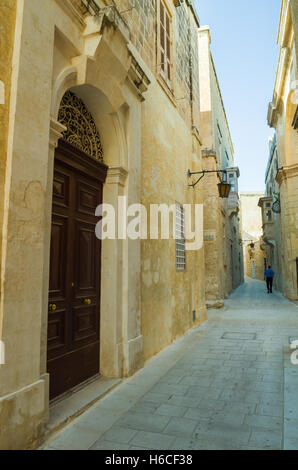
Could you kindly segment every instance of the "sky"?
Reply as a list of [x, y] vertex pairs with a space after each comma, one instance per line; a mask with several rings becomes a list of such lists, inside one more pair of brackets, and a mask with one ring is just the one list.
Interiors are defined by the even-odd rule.
[[241, 192], [251, 191], [262, 192], [265, 187], [265, 171], [269, 155], [269, 137], [274, 135], [274, 130], [267, 125], [267, 118], [268, 104], [272, 100], [279, 50], [277, 43], [277, 37], [281, 4], [281, 0], [213, 0], [196, 0], [196, 4], [201, 26], [209, 25], [211, 33], [211, 48], [224, 102], [235, 151], [235, 165], [240, 167], [240, 175], [239, 187]]

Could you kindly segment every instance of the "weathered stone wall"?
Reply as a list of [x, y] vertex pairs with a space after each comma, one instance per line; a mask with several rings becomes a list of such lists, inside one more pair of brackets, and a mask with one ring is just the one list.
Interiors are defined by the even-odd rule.
[[210, 55], [211, 85], [211, 94], [213, 114], [213, 122], [215, 141], [215, 145], [217, 153], [218, 163], [218, 169], [225, 169], [230, 167], [234, 167], [234, 150], [232, 142], [228, 123], [223, 101], [213, 60], [212, 55]]
[[198, 26], [189, 9], [187, 9], [184, 3], [176, 9], [176, 57], [176, 74], [179, 87], [187, 93], [186, 99], [188, 98], [192, 103], [193, 126], [194, 124], [198, 129], [200, 125], [199, 100], [199, 84], [198, 51], [197, 30]]
[[[295, 50], [298, 51], [298, 0], [290, 0], [291, 14], [291, 18], [293, 23], [294, 35], [295, 46]], [[296, 61], [296, 73], [298, 77], [298, 61]]]
[[[142, 332], [144, 339], [144, 356], [146, 360], [158, 352], [190, 328], [201, 323], [206, 320], [204, 266], [204, 249], [186, 252], [186, 272], [176, 272], [176, 259], [175, 240], [143, 240], [142, 245]], [[192, 162], [200, 164], [200, 148], [199, 144], [163, 90], [156, 81], [151, 86], [146, 100], [143, 105], [142, 134], [142, 202], [149, 212], [149, 204], [173, 204], [202, 203], [202, 197], [199, 193], [188, 188], [186, 182], [186, 173]]]
[[[198, 20], [188, 2], [182, 2], [180, 6], [175, 7], [173, 0], [163, 0], [171, 19], [171, 59], [172, 63], [171, 72], [172, 78], [170, 87], [162, 81], [160, 74], [161, 66], [158, 54], [159, 0], [118, 0], [113, 2], [130, 29], [131, 40], [142, 58], [153, 74], [161, 79], [161, 84], [165, 86], [181, 115], [188, 125], [193, 125], [198, 129], [200, 125], [199, 100], [199, 84], [197, 38]], [[109, 1], [97, 0], [99, 5], [110, 5]]]
[[[272, 211], [273, 226], [272, 229], [272, 237], [274, 241], [274, 245], [270, 244], [266, 245], [266, 255], [268, 264], [270, 264], [275, 272], [274, 283], [274, 287], [278, 290], [283, 291], [282, 256], [282, 247], [281, 224], [281, 214], [274, 211]], [[279, 199], [280, 202], [280, 189], [276, 180], [276, 176], [278, 172], [279, 165], [278, 156], [276, 145], [276, 136], [269, 144], [270, 153], [266, 176], [266, 190], [265, 197], [272, 197], [272, 204], [276, 204]]]
[[[200, 184], [204, 195], [204, 233], [205, 255], [206, 297], [209, 300], [225, 299], [243, 280], [243, 259], [240, 243], [240, 236], [238, 197], [236, 187], [233, 199], [225, 200], [219, 198], [217, 185], [224, 176], [211, 173], [206, 175]], [[211, 37], [209, 27], [205, 26], [200, 28], [198, 32], [199, 44], [199, 60], [200, 88], [201, 132], [203, 147], [203, 169], [209, 171], [223, 170], [229, 167], [234, 168], [234, 151], [219, 85], [210, 49]]]
[[252, 278], [263, 281], [264, 279], [265, 262], [266, 254], [265, 246], [261, 240], [255, 242], [253, 247], [250, 246], [250, 244], [245, 247], [246, 252], [246, 256], [245, 275]]
[[227, 274], [225, 278], [225, 297], [228, 297], [238, 286], [244, 282], [244, 269], [243, 252], [241, 244], [241, 235], [240, 220], [239, 213], [233, 215], [229, 214], [229, 212], [227, 209], [227, 217], [228, 221], [226, 224], [227, 230], [226, 234], [226, 238], [224, 246], [226, 254], [227, 261], [224, 266], [227, 267]]
[[258, 205], [260, 198], [264, 197], [264, 193], [255, 193], [241, 193], [240, 196], [241, 205], [242, 223], [242, 229], [244, 240], [245, 242], [245, 238], [248, 234], [251, 238], [251, 241], [256, 240], [260, 238], [262, 234], [262, 213], [261, 209]]
[[[217, 184], [218, 180], [217, 175], [212, 173], [205, 176], [202, 182], [203, 186], [204, 202], [204, 240], [205, 262], [205, 272], [206, 300], [224, 299], [224, 280], [228, 270], [224, 268], [225, 262], [223, 246], [225, 234], [225, 219], [224, 215], [221, 211], [220, 204], [218, 200]], [[204, 169], [211, 171], [216, 170], [216, 160], [214, 156], [204, 156]]]
[[[156, 39], [156, 0], [118, 0], [113, 2], [119, 12], [129, 28], [132, 42], [143, 59], [151, 70], [154, 71], [156, 63], [155, 45]], [[109, 1], [102, 2], [98, 1], [99, 4], [105, 3], [108, 7], [112, 3]]]
[[[264, 259], [266, 256], [266, 251], [261, 250], [261, 245], [265, 250], [265, 246], [261, 239], [263, 233], [262, 210], [258, 205], [260, 198], [264, 197], [264, 193], [241, 193], [240, 197], [241, 207], [242, 240], [244, 253], [244, 271], [246, 276], [253, 277], [253, 272], [255, 272], [255, 278], [261, 280], [263, 279], [264, 267]], [[253, 250], [249, 245], [254, 242], [255, 247]], [[253, 260], [256, 267], [253, 270]]]
[[286, 296], [295, 301], [298, 297], [298, 285], [296, 261], [298, 257], [298, 246], [297, 242], [298, 236], [297, 222], [298, 218], [298, 202], [297, 198], [298, 188], [298, 133], [293, 127], [294, 118], [297, 107], [295, 85], [298, 78], [297, 65], [297, 0], [283, 0], [282, 5], [278, 40], [280, 48], [280, 53], [272, 101], [269, 106], [268, 119], [268, 124], [276, 129], [276, 144], [279, 169], [276, 176], [276, 180], [279, 186], [280, 193], [281, 213], [276, 224], [279, 232], [275, 237], [275, 243], [276, 249], [273, 257], [278, 259], [281, 269], [281, 277], [279, 285]]
[[298, 231], [297, 227], [298, 215], [298, 172], [296, 169], [296, 175], [290, 176], [281, 181], [281, 225], [282, 247], [283, 279], [283, 287], [285, 295], [291, 299], [297, 300], [298, 296], [298, 284], [297, 275], [296, 260], [298, 257]]
[[[0, 79], [4, 85], [4, 90], [5, 94], [4, 99], [4, 104], [0, 104], [0, 240], [2, 240], [2, 233], [4, 210], [4, 190], [6, 167], [6, 160], [7, 144], [9, 121], [10, 94], [11, 90], [12, 59], [13, 55], [14, 40], [16, 13], [16, 0], [3, 0], [0, 4]], [[2, 245], [0, 242], [0, 281], [1, 279], [1, 261]], [[1, 317], [0, 319], [0, 333], [1, 331]]]

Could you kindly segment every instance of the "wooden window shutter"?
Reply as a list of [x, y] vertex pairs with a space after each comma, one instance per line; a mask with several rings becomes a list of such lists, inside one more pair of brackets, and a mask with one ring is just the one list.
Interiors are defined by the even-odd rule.
[[171, 82], [171, 45], [170, 32], [171, 34], [170, 27], [170, 18], [168, 14], [165, 6], [162, 0], [160, 0], [160, 41], [161, 63], [161, 73], [166, 82]]

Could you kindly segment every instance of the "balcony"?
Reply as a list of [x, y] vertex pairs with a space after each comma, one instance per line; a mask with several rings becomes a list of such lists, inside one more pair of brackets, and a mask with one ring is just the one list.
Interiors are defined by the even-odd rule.
[[228, 214], [229, 216], [230, 217], [238, 215], [238, 214], [240, 210], [240, 201], [238, 191], [238, 179], [240, 176], [240, 172], [238, 167], [232, 167], [227, 169], [227, 180], [231, 185], [231, 190], [227, 203]]
[[258, 206], [261, 207], [262, 211], [263, 231], [263, 239], [265, 243], [273, 244], [275, 238], [274, 231], [274, 222], [272, 206], [273, 201], [272, 197], [273, 196], [269, 197], [260, 198]]

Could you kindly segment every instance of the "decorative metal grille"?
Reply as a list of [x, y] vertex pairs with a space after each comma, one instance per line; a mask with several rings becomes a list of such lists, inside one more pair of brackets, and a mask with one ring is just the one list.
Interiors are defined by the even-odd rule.
[[103, 162], [103, 150], [100, 137], [93, 118], [91, 114], [87, 109], [82, 100], [73, 93], [68, 90], [63, 97], [61, 103], [58, 117], [58, 121], [68, 128], [63, 134], [63, 139], [70, 143], [75, 147], [83, 151], [90, 156], [95, 159]]
[[183, 206], [177, 203], [176, 204], [176, 267], [177, 271], [186, 271], [186, 260], [185, 239], [185, 218]]
[[272, 208], [273, 212], [277, 214], [280, 214], [281, 212], [281, 208], [280, 195], [277, 200], [273, 203]]

